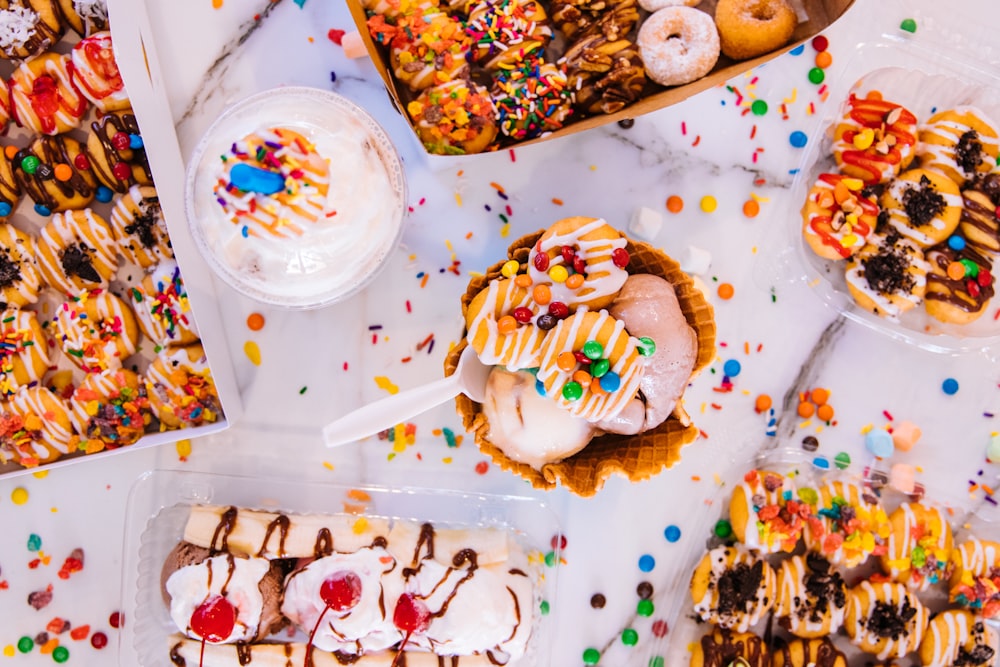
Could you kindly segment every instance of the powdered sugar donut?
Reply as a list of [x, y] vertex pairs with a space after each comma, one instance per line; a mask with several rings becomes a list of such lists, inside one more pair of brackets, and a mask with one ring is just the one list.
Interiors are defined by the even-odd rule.
[[663, 8], [677, 6], [681, 6], [694, 7], [700, 4], [701, 0], [640, 0], [639, 5], [644, 9], [650, 12], [655, 12]]
[[685, 84], [705, 76], [717, 62], [720, 51], [719, 35], [713, 20], [707, 13], [685, 6], [675, 6], [657, 10], [642, 23], [638, 31], [637, 42], [648, 77], [661, 85], [670, 86]]

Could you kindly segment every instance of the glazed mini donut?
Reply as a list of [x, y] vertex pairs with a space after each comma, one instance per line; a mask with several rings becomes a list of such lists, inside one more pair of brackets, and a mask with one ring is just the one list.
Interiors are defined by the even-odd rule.
[[140, 327], [149, 339], [159, 346], [188, 345], [199, 340], [199, 335], [190, 307], [187, 292], [176, 261], [172, 260], [164, 260], [144, 276], [140, 284], [129, 289], [127, 293], [131, 305], [135, 312]]
[[72, 81], [80, 92], [100, 111], [107, 112], [130, 108], [130, 103], [114, 54], [111, 33], [104, 30], [83, 39], [74, 46], [71, 52], [72, 72]]
[[837, 632], [843, 622], [846, 603], [846, 587], [843, 579], [827, 560], [814, 554], [810, 554], [805, 557], [797, 555], [781, 563], [777, 573], [777, 591], [775, 614], [781, 626], [797, 637], [808, 638], [820, 638]]
[[86, 37], [97, 32], [109, 30], [107, 0], [59, 0], [59, 5], [64, 22], [82, 37]]
[[617, 112], [640, 98], [647, 83], [646, 72], [638, 46], [623, 35], [616, 37], [608, 37], [601, 32], [584, 36], [571, 43], [558, 64], [566, 66], [569, 87], [575, 91], [575, 107], [583, 113], [592, 114], [609, 114]]
[[798, 500], [795, 484], [791, 478], [774, 472], [753, 469], [746, 473], [740, 483], [734, 488], [729, 505], [729, 516], [735, 538], [746, 546], [765, 553], [790, 552], [795, 549], [801, 536], [810, 512], [809, 506]]
[[414, 92], [458, 78], [464, 78], [469, 72], [468, 56], [470, 47], [470, 39], [465, 32], [464, 25], [460, 19], [442, 13], [416, 19], [403, 30], [399, 30], [390, 43], [390, 64], [396, 78]]
[[949, 601], [972, 610], [987, 619], [1000, 619], [1000, 543], [972, 537], [954, 549], [950, 558], [952, 573], [949, 582]]
[[931, 116], [918, 130], [917, 156], [922, 168], [942, 173], [958, 185], [976, 177], [990, 172], [997, 165], [998, 149], [998, 135], [996, 125], [980, 110], [969, 105], [941, 111]]
[[825, 173], [820, 175], [808, 194], [802, 213], [804, 238], [813, 252], [826, 259], [835, 260], [847, 258], [862, 248], [876, 227], [879, 210], [877, 197], [866, 190], [862, 180], [838, 174]]
[[945, 610], [932, 618], [918, 650], [921, 662], [924, 667], [993, 667], [997, 637], [993, 629], [986, 625], [983, 620], [964, 610]]
[[0, 347], [0, 397], [10, 397], [21, 387], [37, 384], [48, 369], [50, 362], [48, 352], [47, 337], [34, 312], [25, 310], [0, 310], [0, 333], [2, 340]]
[[52, 0], [6, 0], [0, 4], [0, 56], [6, 59], [19, 60], [36, 56], [45, 52], [60, 39], [64, 31], [59, 10]]
[[880, 559], [882, 570], [893, 580], [917, 591], [927, 590], [931, 585], [945, 582], [950, 577], [949, 562], [953, 544], [951, 527], [941, 508], [920, 502], [901, 504], [889, 517], [891, 528], [887, 551]]
[[542, 341], [537, 379], [540, 383], [539, 390], [573, 414], [593, 423], [609, 419], [620, 413], [635, 395], [644, 372], [643, 356], [652, 352], [646, 343], [631, 336], [625, 330], [623, 322], [612, 317], [605, 311], [593, 312], [581, 306], [574, 314], [558, 322]]
[[707, 552], [697, 566], [692, 576], [690, 587], [695, 615], [722, 628], [743, 632], [764, 618], [775, 602], [775, 575], [770, 565], [755, 551], [729, 546], [719, 546]]
[[626, 238], [602, 218], [573, 217], [562, 219], [552, 224], [542, 235], [529, 253], [528, 274], [534, 284], [549, 284], [551, 302], [565, 304], [571, 311], [580, 305], [594, 310], [603, 308], [611, 304], [629, 276], [626, 270], [629, 260]]
[[136, 185], [116, 198], [109, 219], [110, 226], [117, 243], [117, 249], [126, 260], [145, 269], [155, 265], [163, 260], [172, 259], [174, 255], [167, 227], [163, 217], [158, 196], [154, 187], [149, 185], [144, 186]]
[[614, 0], [610, 3], [606, 0], [555, 0], [549, 4], [551, 18], [554, 24], [563, 34], [568, 42], [575, 42], [590, 36], [599, 35], [611, 42], [621, 39], [630, 33], [639, 20], [640, 16], [635, 0]]
[[512, 66], [534, 54], [540, 53], [554, 36], [543, 5], [537, 0], [484, 0], [477, 3], [469, 2], [466, 31], [470, 38], [472, 51], [472, 60], [490, 71]]
[[647, 75], [651, 80], [664, 86], [682, 85], [701, 78], [710, 72], [718, 60], [720, 49], [719, 33], [710, 15], [697, 9], [685, 6], [668, 6], [656, 11], [646, 18], [640, 26], [636, 39]]
[[900, 237], [894, 231], [887, 235], [874, 234], [867, 245], [847, 262], [845, 275], [848, 291], [859, 307], [891, 320], [896, 320], [902, 314], [912, 309], [921, 302], [926, 291], [927, 275], [930, 268], [921, 249], [911, 241]]
[[889, 184], [883, 193], [880, 202], [888, 223], [902, 236], [910, 239], [924, 249], [947, 240], [959, 225], [962, 209], [962, 197], [957, 184], [940, 174], [922, 169], [911, 169], [901, 174]]
[[[21, 198], [21, 188], [14, 173], [12, 160], [19, 150], [14, 146], [5, 146], [0, 154], [0, 222], [7, 220], [17, 208]], [[0, 92], [4, 88], [0, 86]]]
[[76, 433], [70, 440], [71, 446], [89, 454], [133, 444], [141, 438], [151, 420], [151, 414], [144, 384], [136, 373], [126, 368], [87, 374], [69, 400], [71, 420]]
[[473, 298], [465, 312], [468, 344], [476, 351], [482, 363], [489, 365], [501, 365], [512, 371], [537, 367], [540, 362], [540, 351], [543, 338], [548, 330], [534, 324], [540, 307], [532, 297], [532, 290], [520, 286], [514, 279], [498, 279], [490, 282], [488, 286]]
[[813, 516], [808, 519], [804, 536], [807, 547], [813, 552], [821, 555], [835, 565], [842, 565], [848, 568], [854, 568], [862, 564], [870, 557], [885, 554], [890, 529], [887, 515], [877, 496], [865, 492], [858, 485], [838, 480], [834, 480], [820, 486], [817, 490]]
[[750, 633], [731, 632], [723, 629], [715, 628], [692, 645], [690, 667], [728, 667], [737, 665], [749, 667], [769, 667], [770, 663], [767, 644], [759, 637]]
[[[0, 442], [11, 437], [18, 452], [18, 462], [25, 467], [29, 467], [54, 461], [62, 456], [71, 452], [71, 440], [73, 432], [67, 403], [52, 391], [42, 386], [21, 387], [10, 399], [8, 405], [10, 413], [21, 424], [13, 433], [9, 431], [0, 437]], [[3, 419], [3, 426], [9, 428], [18, 426]]]
[[796, 639], [787, 643], [779, 641], [777, 647], [772, 648], [772, 660], [771, 667], [848, 667], [846, 656], [835, 645], [828, 637], [808, 639]]
[[890, 658], [902, 658], [919, 646], [928, 622], [929, 612], [916, 595], [912, 593], [902, 584], [890, 582], [874, 582], [866, 579], [849, 591], [844, 628], [851, 641], [863, 651], [877, 656], [880, 661]]
[[1000, 218], [997, 214], [997, 210], [1000, 205], [1000, 172], [995, 172], [977, 178], [966, 184], [962, 191], [963, 204], [959, 227], [959, 231], [969, 244], [982, 252], [991, 253], [1000, 253]]
[[995, 292], [995, 279], [991, 272], [992, 265], [989, 259], [967, 244], [958, 252], [945, 243], [928, 249], [925, 253], [930, 269], [927, 278], [927, 287], [924, 304], [929, 315], [942, 322], [963, 325], [971, 323], [981, 316]]
[[789, 3], [784, 0], [719, 0], [716, 7], [715, 18], [721, 43], [721, 50], [727, 56], [735, 60], [744, 60], [771, 52], [784, 46], [791, 38], [798, 23], [797, 15]]
[[407, 111], [417, 133], [428, 152], [436, 154], [473, 154], [486, 150], [497, 136], [496, 113], [487, 90], [472, 81], [454, 80], [425, 90], [414, 100], [407, 105]]
[[199, 343], [187, 346], [164, 348], [152, 362], [145, 373], [146, 389], [151, 408], [160, 421], [162, 427], [173, 429], [199, 426], [217, 421], [221, 415], [221, 405], [203, 348]]
[[572, 114], [573, 91], [569, 87], [565, 70], [556, 65], [538, 60], [529, 60], [512, 69], [500, 69], [494, 77], [491, 92], [500, 132], [504, 135], [518, 140], [535, 138], [561, 128]]
[[129, 109], [112, 112], [101, 116], [99, 120], [91, 122], [86, 147], [88, 161], [98, 181], [115, 192], [124, 193], [133, 185], [152, 185], [152, 178], [144, 144], [141, 137], [138, 124], [132, 111]]
[[85, 291], [58, 306], [54, 319], [55, 335], [63, 351], [73, 363], [89, 373], [98, 372], [121, 367], [127, 358], [136, 352], [138, 345], [138, 328], [135, 317], [127, 304], [117, 296], [105, 290], [91, 292]]
[[903, 166], [907, 164], [912, 156], [917, 139], [916, 118], [912, 113], [898, 104], [884, 100], [879, 92], [872, 91], [862, 98], [852, 93], [847, 101], [841, 118], [834, 130], [833, 151], [835, 160], [842, 173], [861, 179], [867, 184], [883, 183], [898, 174]]
[[40, 232], [37, 241], [38, 263], [41, 276], [49, 286], [65, 295], [74, 295], [83, 290], [106, 288], [118, 269], [118, 261], [113, 233], [107, 222], [90, 208], [55, 214]]
[[80, 142], [66, 135], [40, 137], [28, 147], [19, 150], [11, 160], [15, 177], [24, 194], [28, 195], [35, 203], [35, 211], [44, 216], [57, 212], [84, 208], [94, 200], [98, 187]]
[[79, 126], [89, 107], [89, 101], [77, 91], [70, 77], [70, 56], [51, 53], [45, 53], [21, 64], [13, 73], [8, 81], [11, 118], [19, 125], [39, 134], [50, 135], [62, 134]]
[[36, 258], [36, 247], [34, 238], [10, 224], [0, 224], [0, 300], [15, 308], [24, 306], [37, 302], [41, 281]]

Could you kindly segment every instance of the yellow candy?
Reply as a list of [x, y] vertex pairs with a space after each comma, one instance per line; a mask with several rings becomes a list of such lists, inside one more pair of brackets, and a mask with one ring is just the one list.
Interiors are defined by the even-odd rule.
[[356, 534], [361, 534], [365, 532], [368, 527], [368, 520], [364, 517], [359, 517], [352, 527], [352, 531]]
[[505, 278], [510, 278], [516, 275], [519, 269], [519, 263], [515, 260], [510, 260], [505, 262], [501, 269], [501, 273]]
[[191, 454], [192, 448], [190, 439], [183, 439], [176, 442], [176, 450], [178, 455], [180, 459], [185, 459]]
[[855, 135], [852, 142], [855, 148], [862, 150], [869, 148], [874, 143], [874, 131], [870, 128], [866, 128]]
[[846, 248], [854, 246], [858, 242], [859, 238], [856, 234], [848, 234], [844, 236], [842, 242], [842, 246]]
[[862, 539], [862, 550], [866, 552], [870, 552], [874, 551], [875, 545], [875, 541], [874, 536], [870, 533], [865, 533]]
[[11, 498], [12, 502], [16, 505], [21, 505], [25, 504], [28, 500], [29, 496], [28, 491], [22, 487], [18, 487], [13, 490], [11, 494]]
[[857, 223], [858, 219], [858, 215], [854, 213], [846, 215], [845, 219], [847, 224], [853, 227]]
[[717, 209], [717, 201], [715, 197], [710, 195], [706, 195], [701, 199], [700, 204], [701, 209], [706, 213], [710, 213]]
[[259, 366], [261, 362], [261, 353], [259, 347], [255, 341], [246, 341], [244, 345], [244, 352], [252, 364], [256, 366]]
[[556, 283], [564, 283], [568, 277], [568, 271], [563, 265], [554, 265], [548, 272], [549, 277]]
[[[860, 191], [864, 187], [864, 183], [861, 179], [853, 178], [845, 178], [841, 180], [849, 190], [854, 191]], [[868, 129], [866, 132], [872, 135], [872, 130]], [[857, 141], [857, 138], [854, 139]]]

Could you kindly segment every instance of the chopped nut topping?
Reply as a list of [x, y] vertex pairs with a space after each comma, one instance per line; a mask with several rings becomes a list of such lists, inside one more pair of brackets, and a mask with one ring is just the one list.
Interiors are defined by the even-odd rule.
[[902, 114], [902, 107], [896, 107], [887, 114], [885, 118], [885, 123], [888, 125], [892, 125], [899, 121]]

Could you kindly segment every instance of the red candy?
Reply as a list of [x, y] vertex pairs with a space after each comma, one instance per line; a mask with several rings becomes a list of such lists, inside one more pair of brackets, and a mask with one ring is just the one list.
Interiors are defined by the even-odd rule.
[[518, 323], [525, 324], [530, 322], [533, 316], [533, 312], [527, 307], [518, 307], [513, 310], [511, 314]]
[[74, 164], [78, 170], [86, 170], [90, 169], [90, 164], [89, 160], [85, 154], [81, 153], [74, 158]]
[[966, 287], [969, 294], [972, 298], [977, 298], [980, 294], [980, 290], [979, 286], [975, 281], [970, 278], [967, 281]]
[[560, 534], [553, 536], [550, 542], [551, 547], [554, 551], [557, 548], [564, 551], [567, 545], [567, 540], [565, 536]]
[[102, 632], [95, 632], [91, 637], [91, 645], [96, 649], [101, 649], [105, 647], [108, 643], [108, 639], [106, 635]]
[[109, 623], [113, 628], [118, 629], [122, 622], [121, 614], [117, 610], [110, 615], [109, 619]]
[[72, 639], [78, 641], [86, 638], [89, 634], [90, 626], [88, 625], [84, 625], [75, 627], [70, 630], [70, 635]]
[[589, 365], [592, 360], [588, 357], [581, 351], [574, 351], [573, 355], [578, 362], [585, 365]]
[[123, 162], [117, 162], [112, 169], [112, 172], [115, 177], [120, 180], [126, 180], [130, 179], [132, 174], [131, 169], [127, 163]]
[[573, 262], [576, 255], [575, 251], [572, 246], [562, 246], [560, 250], [562, 257], [566, 265], [572, 265]]
[[990, 272], [981, 268], [977, 276], [977, 282], [980, 287], [988, 287], [992, 282], [992, 276]]
[[661, 638], [667, 634], [668, 630], [668, 625], [666, 621], [662, 620], [658, 620], [653, 623], [652, 627], [652, 631], [655, 637]]
[[190, 629], [198, 636], [209, 642], [216, 643], [224, 641], [231, 635], [235, 626], [237, 614], [235, 607], [221, 596], [213, 595], [195, 609], [190, 620]]
[[567, 318], [569, 314], [569, 308], [565, 303], [554, 301], [549, 304], [548, 312], [559, 319]]
[[578, 256], [574, 258], [572, 265], [575, 272], [579, 274], [585, 274], [586, 270], [586, 264], [582, 257]]
[[824, 35], [819, 35], [813, 38], [812, 43], [813, 48], [818, 52], [823, 52], [827, 50], [829, 45], [828, 39]]
[[536, 269], [541, 272], [544, 272], [548, 270], [550, 261], [548, 255], [544, 253], [539, 253], [534, 256], [533, 260], [533, 264]]
[[615, 265], [620, 268], [626, 268], [630, 260], [630, 256], [627, 250], [623, 248], [618, 248], [612, 251], [612, 260]]
[[128, 149], [130, 145], [130, 137], [125, 132], [119, 132], [112, 137], [111, 142], [114, 148], [119, 151], [124, 151]]

